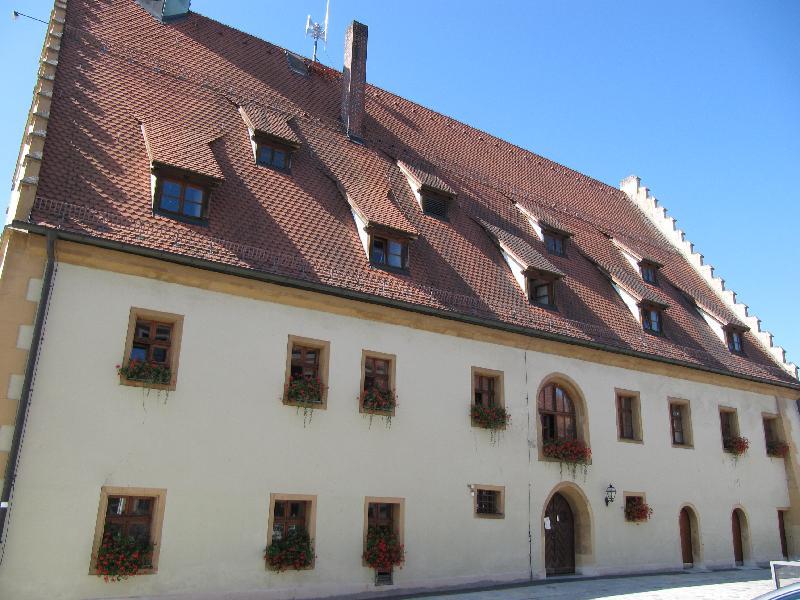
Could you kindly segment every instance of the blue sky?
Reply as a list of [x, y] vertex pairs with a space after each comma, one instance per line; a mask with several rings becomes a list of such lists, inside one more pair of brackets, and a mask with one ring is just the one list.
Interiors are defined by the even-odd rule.
[[[649, 2], [618, 0], [563, 0], [504, 2], [405, 0], [401, 2], [332, 0], [329, 45], [319, 56], [328, 65], [341, 69], [344, 29], [353, 18], [369, 25], [368, 81], [489, 132], [615, 186], [630, 173], [639, 175], [722, 277], [789, 352], [789, 359], [800, 360], [800, 319], [792, 316], [798, 293], [797, 217], [800, 192], [794, 180], [800, 171], [800, 2], [790, 0], [740, 1], [736, 0]], [[7, 16], [0, 15], [0, 47], [6, 92], [0, 96], [0, 170], [9, 188], [43, 40], [44, 26], [26, 19], [10, 20], [12, 8], [46, 19], [53, 0], [1, 0]], [[307, 13], [322, 21], [325, 0], [193, 0], [191, 9], [307, 56], [312, 44], [302, 36]]]

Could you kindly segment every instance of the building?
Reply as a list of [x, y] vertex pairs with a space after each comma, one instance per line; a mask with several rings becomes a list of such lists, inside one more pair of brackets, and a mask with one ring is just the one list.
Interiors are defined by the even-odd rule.
[[[245, 595], [253, 599], [403, 591], [577, 574], [603, 574], [756, 564], [798, 553], [800, 538], [797, 451], [800, 387], [794, 367], [634, 176], [616, 189], [366, 83], [367, 27], [352, 23], [342, 74], [191, 12], [180, 1], [55, 0], [3, 235], [0, 286], [0, 442], [3, 478], [0, 597], [13, 599]], [[97, 574], [104, 533], [123, 533], [147, 544], [140, 574], [108, 584]], [[363, 555], [368, 532], [397, 535], [406, 552], [403, 566], [372, 568]], [[298, 539], [314, 549], [281, 572], [265, 561], [265, 547]]]

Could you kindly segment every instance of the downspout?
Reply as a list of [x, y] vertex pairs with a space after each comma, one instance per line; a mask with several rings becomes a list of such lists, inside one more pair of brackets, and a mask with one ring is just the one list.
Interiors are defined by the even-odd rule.
[[32, 392], [32, 383], [41, 344], [43, 327], [48, 308], [55, 267], [55, 242], [57, 235], [55, 231], [47, 231], [46, 239], [47, 260], [39, 302], [35, 320], [32, 341], [28, 356], [19, 405], [17, 412], [11, 446], [6, 467], [3, 489], [0, 498], [0, 545], [4, 546], [0, 559], [1, 565], [5, 552], [6, 525], [11, 505], [11, 498], [16, 475], [23, 435], [25, 430]]

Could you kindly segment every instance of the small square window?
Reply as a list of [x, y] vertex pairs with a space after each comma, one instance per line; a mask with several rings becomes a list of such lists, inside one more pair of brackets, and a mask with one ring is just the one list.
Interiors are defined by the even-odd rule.
[[529, 302], [547, 308], [555, 308], [555, 282], [553, 279], [537, 277], [528, 277], [528, 284]]
[[726, 330], [726, 339], [728, 348], [732, 353], [743, 354], [743, 333], [739, 330], [730, 328]]
[[155, 204], [159, 213], [187, 218], [193, 220], [202, 220], [207, 218], [207, 202], [209, 191], [207, 187], [181, 179], [175, 178], [159, 177], [157, 181]]
[[119, 369], [121, 383], [128, 385], [144, 386], [156, 389], [174, 390], [176, 384], [179, 353], [183, 320], [183, 316], [132, 307], [130, 314], [128, 330], [125, 346], [124, 357]]
[[546, 247], [549, 254], [560, 256], [565, 256], [566, 240], [566, 236], [554, 232], [546, 231], [543, 234]]
[[626, 522], [643, 522], [649, 520], [653, 511], [646, 502], [645, 494], [632, 493], [624, 492], [624, 513]]
[[505, 488], [500, 486], [478, 485], [471, 486], [474, 497], [474, 516], [480, 518], [504, 518], [504, 510], [505, 498], [504, 496]]
[[641, 307], [641, 312], [642, 326], [644, 330], [650, 333], [661, 335], [663, 334], [663, 309], [655, 306], [646, 305]]
[[290, 335], [288, 343], [286, 372], [285, 376], [283, 400], [284, 404], [295, 406], [309, 406], [326, 409], [329, 353], [330, 342], [299, 337]]
[[166, 490], [162, 489], [105, 487], [101, 487], [100, 506], [95, 531], [90, 570], [91, 574], [104, 575], [102, 561], [106, 558], [118, 558], [111, 542], [117, 539], [123, 541], [131, 550], [139, 553], [138, 574], [153, 573], [157, 572]]
[[642, 278], [644, 281], [653, 285], [658, 285], [657, 272], [657, 267], [652, 263], [643, 260], [640, 264], [640, 270]]
[[290, 170], [290, 165], [291, 153], [288, 147], [282, 145], [275, 142], [261, 140], [256, 141], [256, 161], [258, 165], [265, 166], [277, 170], [287, 172]]
[[[267, 569], [281, 570], [286, 569], [314, 569], [314, 555], [316, 510], [316, 496], [310, 495], [282, 494], [270, 494], [269, 519], [269, 534], [265, 556]], [[293, 548], [291, 556], [287, 551], [287, 547]]]
[[408, 258], [408, 246], [407, 241], [398, 239], [375, 236], [371, 237], [370, 254], [370, 261], [376, 265], [390, 267], [396, 269], [403, 269], [407, 268]]

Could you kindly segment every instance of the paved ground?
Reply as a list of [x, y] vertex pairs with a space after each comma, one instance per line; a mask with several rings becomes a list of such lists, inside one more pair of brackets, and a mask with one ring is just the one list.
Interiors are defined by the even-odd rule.
[[424, 597], [417, 600], [538, 600], [542, 599], [589, 600], [599, 599], [614, 600], [749, 600], [767, 591], [774, 589], [768, 569], [756, 569], [709, 572], [687, 572], [659, 575], [538, 583], [528, 586], [469, 593], [455, 593]]

